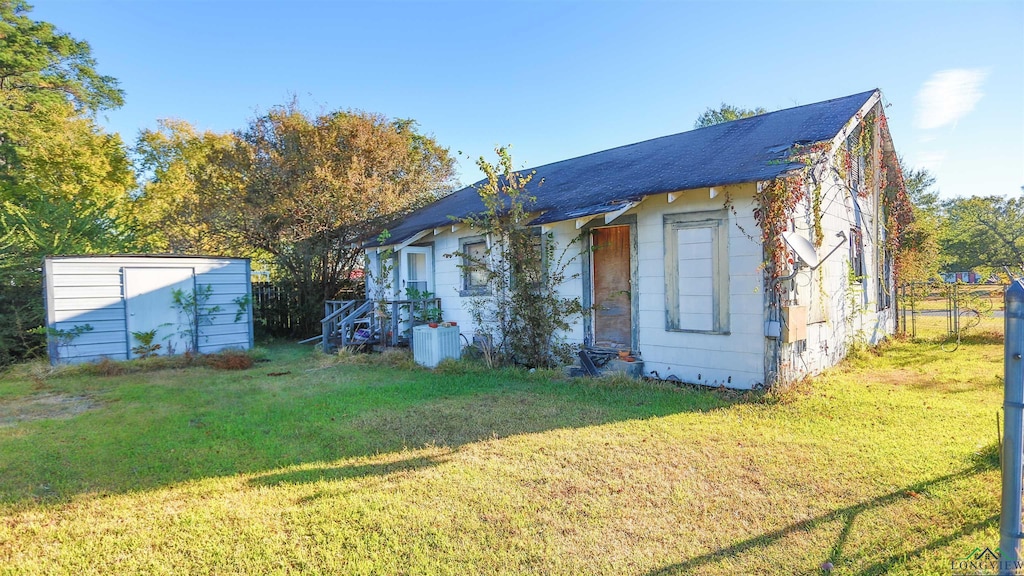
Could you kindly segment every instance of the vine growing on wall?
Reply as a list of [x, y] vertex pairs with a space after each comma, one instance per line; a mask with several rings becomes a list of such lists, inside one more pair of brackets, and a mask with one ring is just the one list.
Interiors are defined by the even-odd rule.
[[823, 195], [822, 186], [820, 181], [815, 181], [811, 199], [812, 217], [813, 241], [815, 248], [820, 248], [824, 241], [824, 233], [822, 223], [823, 210], [822, 205]]
[[[913, 207], [906, 189], [904, 178], [897, 178], [895, 183], [888, 182], [888, 173], [883, 168], [878, 175], [883, 204], [886, 231], [885, 248], [893, 256], [892, 269], [894, 278], [898, 280], [907, 264], [908, 252], [901, 244], [901, 235], [913, 221]], [[877, 120], [879, 132], [888, 132], [887, 119], [882, 115], [878, 115]], [[879, 145], [876, 161], [879, 166], [884, 166], [883, 161], [885, 153]], [[898, 158], [893, 158], [894, 162], [898, 162]], [[898, 165], [896, 169], [903, 170]]]
[[[789, 228], [794, 211], [803, 201], [809, 203], [811, 239], [816, 248], [823, 245], [825, 237], [823, 225], [825, 192], [821, 177], [830, 158], [834, 179], [859, 198], [868, 198], [875, 189], [880, 191], [880, 214], [885, 230], [884, 247], [893, 257], [893, 272], [898, 278], [903, 256], [899, 246], [900, 233], [912, 220], [911, 206], [901, 178], [896, 184], [888, 182], [884, 149], [875, 142], [875, 133], [887, 130], [885, 116], [874, 111], [862, 117], [858, 116], [859, 125], [845, 145], [837, 146], [833, 153], [830, 141], [795, 147], [783, 162], [801, 164], [801, 166], [779, 177], [760, 184], [754, 198], [755, 204], [753, 215], [759, 229], [765, 256], [766, 283], [784, 275], [793, 263], [782, 235]], [[724, 201], [734, 216], [738, 216], [731, 197], [727, 192]], [[859, 178], [852, 177], [864, 165]], [[752, 239], [751, 235], [741, 228], [742, 232]]]
[[782, 234], [788, 229], [791, 212], [805, 197], [803, 174], [782, 178], [777, 178], [761, 185], [758, 190], [755, 199], [758, 207], [754, 209], [754, 217], [761, 232], [761, 239], [766, 257], [766, 267], [773, 278], [781, 275], [788, 265], [793, 263], [785, 246]]

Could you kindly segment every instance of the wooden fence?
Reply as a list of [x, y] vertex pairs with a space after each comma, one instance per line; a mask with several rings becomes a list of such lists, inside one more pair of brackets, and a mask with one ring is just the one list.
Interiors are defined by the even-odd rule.
[[[292, 285], [267, 282], [253, 282], [252, 286], [255, 335], [259, 338], [273, 337], [297, 339], [304, 339], [321, 333], [321, 321], [323, 314], [324, 299], [320, 296], [314, 297]], [[341, 296], [345, 298], [359, 298], [362, 294], [354, 293]]]

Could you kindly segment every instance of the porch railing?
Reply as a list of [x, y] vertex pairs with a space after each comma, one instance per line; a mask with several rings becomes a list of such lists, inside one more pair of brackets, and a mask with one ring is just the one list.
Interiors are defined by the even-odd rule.
[[383, 344], [389, 346], [408, 344], [411, 340], [412, 327], [432, 321], [440, 319], [441, 299], [436, 297], [430, 298], [391, 300], [386, 301], [382, 311], [377, 301], [365, 300], [324, 301], [324, 317], [321, 321], [322, 330], [321, 341], [323, 350], [328, 351], [337, 346], [342, 347], [369, 344]]

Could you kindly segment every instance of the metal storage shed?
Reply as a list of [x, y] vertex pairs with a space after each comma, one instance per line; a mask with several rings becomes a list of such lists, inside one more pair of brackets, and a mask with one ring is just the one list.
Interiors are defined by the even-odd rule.
[[[249, 349], [253, 344], [253, 325], [250, 259], [234, 258], [175, 256], [111, 256], [51, 256], [44, 259], [44, 291], [47, 325], [51, 330], [48, 346], [51, 363], [76, 363], [102, 359], [123, 360], [139, 356], [131, 350], [141, 344], [133, 334], [156, 331], [153, 342], [161, 344], [158, 354], [180, 353], [193, 348], [200, 353], [209, 353], [228, 348]], [[176, 289], [179, 295], [199, 295], [199, 322], [192, 321], [173, 304]], [[78, 331], [78, 336], [62, 338], [54, 333], [67, 335]], [[187, 331], [193, 326], [194, 338]]]

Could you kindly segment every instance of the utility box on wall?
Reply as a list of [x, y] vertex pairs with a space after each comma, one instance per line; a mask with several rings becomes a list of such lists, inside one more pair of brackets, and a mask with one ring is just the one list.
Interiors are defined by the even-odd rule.
[[[137, 334], [152, 333], [150, 352], [162, 355], [189, 351], [209, 353], [228, 348], [249, 349], [253, 344], [253, 323], [249, 259], [170, 256], [52, 256], [44, 259], [44, 292], [50, 363], [77, 363], [102, 359], [125, 360], [139, 356], [141, 343]], [[192, 297], [191, 317], [182, 310], [181, 302], [188, 303]]]
[[783, 321], [782, 334], [782, 341], [785, 343], [792, 343], [807, 339], [807, 306], [786, 306], [782, 308]]

